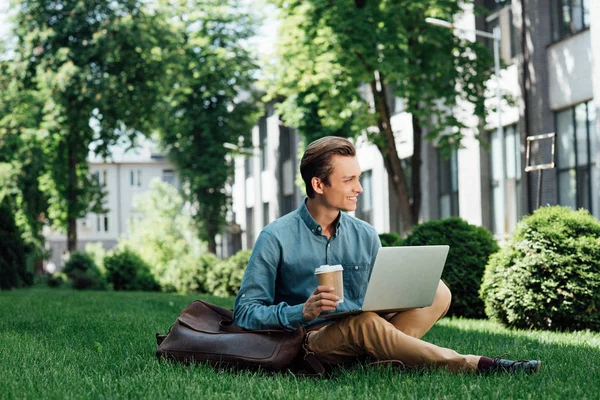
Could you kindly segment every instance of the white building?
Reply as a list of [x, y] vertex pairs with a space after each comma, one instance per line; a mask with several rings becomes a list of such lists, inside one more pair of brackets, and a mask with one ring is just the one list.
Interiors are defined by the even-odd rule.
[[[128, 224], [130, 220], [137, 217], [132, 207], [132, 200], [134, 196], [149, 190], [151, 181], [157, 178], [179, 187], [179, 183], [174, 166], [162, 154], [155, 152], [152, 145], [147, 145], [126, 153], [116, 151], [112, 162], [105, 162], [97, 158], [90, 158], [89, 165], [90, 173], [95, 176], [98, 181], [106, 187], [105, 207], [109, 211], [105, 214], [88, 213], [84, 219], [77, 219], [78, 249], [85, 249], [86, 244], [100, 242], [105, 249], [111, 249], [116, 245], [120, 237], [127, 234]], [[47, 245], [52, 251], [51, 261], [58, 266], [62, 266], [62, 257], [67, 248], [66, 236], [46, 228], [45, 234], [47, 241]]]

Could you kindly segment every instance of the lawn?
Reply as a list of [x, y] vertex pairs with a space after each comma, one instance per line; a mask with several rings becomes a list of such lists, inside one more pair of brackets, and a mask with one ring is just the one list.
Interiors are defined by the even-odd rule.
[[[539, 358], [543, 361], [540, 375], [501, 375], [483, 376], [464, 374], [451, 374], [444, 371], [422, 372], [400, 372], [385, 368], [358, 367], [354, 369], [336, 371], [336, 376], [326, 379], [301, 378], [286, 374], [273, 376], [251, 372], [233, 373], [213, 370], [204, 366], [186, 366], [157, 361], [154, 357], [156, 332], [166, 332], [181, 310], [197, 296], [157, 293], [92, 292], [35, 288], [0, 293], [0, 398], [147, 398], [151, 399], [176, 398], [270, 399], [275, 398], [345, 399], [364, 398], [436, 398], [445, 399], [482, 398], [600, 399], [600, 333], [584, 332], [566, 333], [511, 331], [489, 321], [450, 319], [441, 320], [424, 339], [437, 344], [454, 348], [459, 352], [492, 355], [508, 352], [515, 358]], [[231, 307], [234, 299], [202, 297], [223, 306]]]

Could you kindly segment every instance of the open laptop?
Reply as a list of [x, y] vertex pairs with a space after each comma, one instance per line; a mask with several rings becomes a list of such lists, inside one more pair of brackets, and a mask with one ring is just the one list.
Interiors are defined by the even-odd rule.
[[401, 311], [416, 308], [430, 306], [433, 302], [449, 250], [449, 246], [445, 245], [430, 246], [381, 247], [378, 252], [368, 285], [362, 307], [358, 309], [336, 312], [335, 311], [320, 315], [321, 318], [337, 318], [366, 311], [371, 311], [379, 313]]

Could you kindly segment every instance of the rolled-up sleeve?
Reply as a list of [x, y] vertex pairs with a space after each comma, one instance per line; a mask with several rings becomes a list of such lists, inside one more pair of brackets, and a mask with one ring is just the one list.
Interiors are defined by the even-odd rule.
[[268, 232], [263, 231], [257, 239], [251, 256], [238, 294], [235, 302], [233, 319], [235, 325], [249, 330], [276, 329], [292, 330], [307, 324], [302, 313], [303, 304], [291, 306], [284, 302], [274, 304], [276, 280], [281, 256], [281, 248], [276, 238]]

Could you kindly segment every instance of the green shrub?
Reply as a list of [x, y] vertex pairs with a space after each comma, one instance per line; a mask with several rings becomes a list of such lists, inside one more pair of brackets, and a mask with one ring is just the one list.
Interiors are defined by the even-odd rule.
[[106, 283], [98, 268], [90, 255], [84, 252], [76, 251], [71, 254], [62, 271], [71, 280], [73, 289], [85, 290], [83, 289], [102, 290], [106, 289]]
[[108, 283], [109, 281], [115, 290], [159, 291], [160, 287], [150, 272], [150, 268], [137, 253], [127, 248], [120, 251], [115, 252], [106, 256], [103, 261], [104, 267], [106, 271]]
[[25, 245], [19, 229], [16, 224], [14, 215], [6, 200], [0, 203], [0, 288], [4, 289], [8, 289], [31, 285], [33, 282], [33, 274], [27, 270], [27, 263]]
[[452, 217], [447, 219], [431, 221], [415, 226], [412, 232], [403, 243], [407, 246], [428, 245], [449, 245], [450, 249], [442, 276], [442, 278], [452, 292], [452, 302], [447, 315], [461, 316], [469, 318], [477, 318], [484, 317], [484, 303], [479, 297], [479, 291], [483, 274], [490, 255], [498, 251], [499, 247], [492, 234], [484, 228], [470, 224], [458, 217]]
[[53, 273], [55, 274], [48, 275], [46, 282], [48, 286], [49, 287], [53, 288], [57, 288], [61, 287], [68, 281], [68, 277], [63, 273]]
[[92, 243], [86, 243], [85, 248], [85, 252], [91, 257], [98, 268], [102, 276], [106, 276], [106, 270], [104, 266], [104, 259], [106, 256], [107, 252], [104, 248], [101, 242], [96, 242]]
[[207, 274], [207, 280], [206, 284], [208, 293], [217, 296], [234, 296], [238, 293], [252, 250], [242, 250], [229, 258], [218, 262]]
[[210, 262], [211, 256], [205, 259], [201, 258], [208, 253], [206, 243], [201, 241], [189, 209], [185, 206], [185, 202], [178, 190], [171, 185], [154, 179], [151, 184], [151, 190], [134, 197], [133, 201], [135, 210], [142, 219], [132, 221], [129, 225], [129, 235], [118, 243], [118, 248], [122, 249], [127, 247], [137, 252], [140, 256], [150, 267], [151, 272], [164, 291], [175, 291], [185, 293], [191, 291], [204, 291], [205, 268]]
[[190, 293], [195, 292], [204, 293], [208, 293], [207, 280], [208, 271], [213, 270], [219, 260], [213, 253], [207, 253], [197, 258], [188, 256], [181, 262], [173, 262], [167, 267], [162, 281], [169, 282], [165, 289], [169, 291], [175, 291], [181, 293]]
[[385, 247], [398, 246], [402, 246], [404, 241], [399, 234], [398, 234], [394, 232], [389, 232], [391, 233], [385, 233], [379, 234], [379, 237], [381, 241], [382, 246]]
[[487, 315], [511, 327], [566, 330], [571, 329], [588, 329], [600, 330], [600, 223], [585, 210], [574, 211], [566, 207], [553, 206], [540, 208], [532, 215], [525, 218], [518, 224], [514, 234], [507, 246], [491, 258], [486, 270], [481, 290]]

